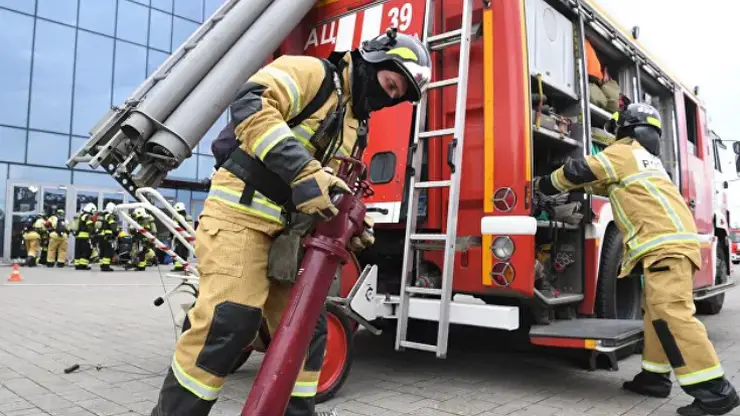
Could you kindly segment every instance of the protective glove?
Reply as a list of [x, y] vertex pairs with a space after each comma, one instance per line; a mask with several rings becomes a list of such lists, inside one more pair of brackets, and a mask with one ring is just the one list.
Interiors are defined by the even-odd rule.
[[320, 218], [325, 220], [329, 219], [338, 213], [337, 209], [331, 201], [332, 194], [339, 193], [351, 193], [350, 189], [344, 181], [328, 172], [322, 169], [321, 164], [316, 160], [312, 160], [299, 173], [291, 184], [292, 192], [292, 200], [299, 212]]
[[375, 240], [373, 225], [374, 227], [374, 221], [371, 217], [366, 215], [364, 219], [364, 229], [360, 236], [356, 236], [351, 239], [349, 243], [349, 247], [351, 251], [355, 252], [359, 252], [363, 250], [368, 248], [374, 244]]

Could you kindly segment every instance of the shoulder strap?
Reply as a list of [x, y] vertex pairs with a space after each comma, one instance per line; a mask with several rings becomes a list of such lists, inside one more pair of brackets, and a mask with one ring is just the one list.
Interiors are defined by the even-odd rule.
[[325, 70], [324, 78], [318, 92], [315, 96], [301, 112], [287, 122], [288, 126], [292, 128], [298, 125], [321, 108], [335, 90], [333, 73], [338, 72], [337, 67], [326, 59], [320, 58]]

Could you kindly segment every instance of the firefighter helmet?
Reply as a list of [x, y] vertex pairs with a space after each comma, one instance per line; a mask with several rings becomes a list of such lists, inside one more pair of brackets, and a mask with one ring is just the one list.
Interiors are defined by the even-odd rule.
[[146, 211], [144, 208], [140, 207], [141, 208], [136, 208], [133, 213], [134, 217], [141, 218], [145, 217], [147, 214], [146, 215]]
[[110, 213], [114, 212], [116, 208], [116, 205], [112, 202], [108, 202], [105, 207], [105, 212]]
[[184, 203], [182, 202], [177, 202], [174, 206], [175, 211], [180, 212], [186, 211], [186, 208]]
[[88, 203], [84, 206], [83, 211], [84, 212], [90, 214], [94, 214], [97, 212], [97, 208], [95, 204], [91, 203]]
[[406, 77], [409, 85], [403, 100], [414, 102], [418, 102], [426, 90], [431, 78], [431, 58], [428, 50], [418, 38], [397, 32], [396, 28], [391, 28], [385, 33], [364, 42], [358, 49], [363, 59], [372, 64], [389, 63]]
[[612, 118], [607, 122], [606, 127], [607, 131], [620, 137], [619, 131], [622, 129], [633, 128], [639, 126], [651, 127], [657, 131], [658, 135], [662, 135], [662, 124], [660, 115], [656, 109], [648, 104], [640, 103], [633, 103], [628, 105], [620, 111], [613, 114]]

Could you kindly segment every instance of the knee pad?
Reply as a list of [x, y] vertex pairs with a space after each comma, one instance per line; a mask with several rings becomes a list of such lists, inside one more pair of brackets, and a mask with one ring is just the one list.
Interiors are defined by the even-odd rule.
[[683, 367], [685, 364], [684, 358], [675, 338], [670, 329], [667, 322], [662, 319], [657, 319], [652, 321], [652, 324], [655, 330], [657, 336], [670, 363], [673, 368]]
[[243, 349], [250, 344], [257, 334], [262, 321], [262, 309], [227, 301], [216, 305], [209, 331], [202, 349], [196, 361], [196, 365], [202, 369], [218, 377], [226, 377]]

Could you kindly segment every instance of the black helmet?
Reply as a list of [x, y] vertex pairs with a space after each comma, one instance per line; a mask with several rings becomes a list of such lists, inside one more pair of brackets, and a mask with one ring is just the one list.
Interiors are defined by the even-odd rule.
[[607, 123], [606, 130], [620, 138], [620, 130], [642, 126], [654, 128], [659, 136], [662, 134], [662, 124], [660, 115], [656, 109], [648, 104], [640, 103], [633, 103], [628, 105], [617, 113], [614, 113], [612, 117]]
[[391, 28], [384, 34], [380, 35], [373, 39], [363, 42], [359, 49], [360, 54], [364, 60], [372, 64], [387, 63], [392, 64], [393, 69], [406, 76], [409, 86], [406, 94], [402, 99], [413, 102], [418, 102], [426, 90], [431, 78], [431, 58], [428, 50], [420, 40], [415, 37], [400, 33], [395, 28]]

